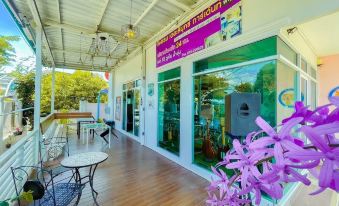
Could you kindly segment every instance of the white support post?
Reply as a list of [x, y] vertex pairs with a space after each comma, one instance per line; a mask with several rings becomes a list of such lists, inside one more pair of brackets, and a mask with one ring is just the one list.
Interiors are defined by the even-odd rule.
[[0, 116], [1, 114], [0, 119], [0, 147], [1, 149], [3, 145], [4, 135], [4, 131], [3, 133], [4, 127], [4, 115], [3, 117], [4, 109], [4, 99], [6, 99], [2, 96], [1, 98], [0, 96]]
[[140, 128], [141, 128], [139, 132], [140, 139], [140, 143], [141, 145], [145, 145], [147, 140], [146, 141], [145, 132], [145, 115], [146, 97], [147, 88], [146, 83], [146, 50], [143, 46], [142, 49], [142, 65], [141, 69], [142, 83], [142, 90], [141, 88], [142, 95], [142, 99], [140, 107]]
[[110, 71], [109, 84], [108, 100], [109, 112], [109, 119], [113, 121], [114, 119], [114, 70], [112, 70]]
[[39, 150], [40, 130], [40, 123], [41, 93], [41, 87], [42, 67], [42, 29], [41, 27], [37, 27], [36, 32], [36, 61], [35, 82], [35, 89], [34, 110], [34, 130], [37, 131], [34, 141], [35, 141], [34, 149], [35, 153], [34, 157], [34, 162], [37, 163], [38, 161]]
[[51, 113], [54, 113], [55, 109], [55, 67], [53, 67], [52, 70], [52, 81], [51, 85], [52, 83], [51, 90]]

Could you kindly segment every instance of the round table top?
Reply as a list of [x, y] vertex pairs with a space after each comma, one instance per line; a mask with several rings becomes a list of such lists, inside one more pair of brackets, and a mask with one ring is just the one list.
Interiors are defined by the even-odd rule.
[[108, 158], [108, 154], [101, 152], [87, 152], [85, 153], [81, 153], [73, 155], [62, 160], [60, 164], [64, 167], [69, 168], [78, 168], [91, 166], [103, 162]]

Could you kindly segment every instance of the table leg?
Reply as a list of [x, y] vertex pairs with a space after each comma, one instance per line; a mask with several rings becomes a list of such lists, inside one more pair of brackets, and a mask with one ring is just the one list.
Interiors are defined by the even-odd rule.
[[112, 136], [111, 127], [109, 127], [109, 149], [111, 145], [111, 138]]
[[95, 203], [97, 206], [99, 205], [97, 201], [98, 192], [96, 191], [95, 190], [93, 186], [93, 180], [96, 169], [98, 165], [97, 163], [94, 167], [94, 170], [92, 165], [90, 168], [89, 175], [89, 181], [91, 189], [92, 195], [93, 198]]
[[83, 144], [85, 144], [85, 128], [83, 126], [82, 131]]
[[77, 122], [77, 134], [79, 140], [80, 138], [80, 122]]
[[87, 148], [89, 144], [89, 133], [90, 129], [86, 129], [86, 133], [87, 133], [86, 138], [86, 140], [87, 138], [86, 143]]
[[[80, 184], [81, 186], [81, 178], [79, 170], [79, 168], [75, 168], [75, 179], [76, 183]], [[82, 189], [78, 195], [78, 197], [76, 201], [75, 205], [78, 205], [82, 194]]]

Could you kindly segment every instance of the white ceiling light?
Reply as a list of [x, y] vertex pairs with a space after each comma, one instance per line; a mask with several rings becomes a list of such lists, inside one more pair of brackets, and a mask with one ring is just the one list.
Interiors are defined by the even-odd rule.
[[116, 44], [116, 42], [109, 34], [105, 33], [101, 33], [97, 32], [95, 38], [92, 38], [92, 42], [88, 53], [95, 57], [96, 56], [109, 56], [113, 48], [113, 44]]

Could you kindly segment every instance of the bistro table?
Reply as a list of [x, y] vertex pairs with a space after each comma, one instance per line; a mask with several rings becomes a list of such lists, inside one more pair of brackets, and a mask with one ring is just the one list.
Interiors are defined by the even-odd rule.
[[[78, 139], [80, 139], [81, 131], [80, 132], [81, 124], [84, 123], [95, 123], [95, 119], [93, 117], [91, 118], [79, 118], [77, 121], [77, 131]], [[94, 136], [94, 133], [93, 134]]]
[[[101, 152], [87, 152], [85, 153], [81, 153], [73, 155], [62, 160], [60, 164], [64, 167], [66, 168], [70, 168], [75, 169], [75, 178], [76, 182], [80, 184], [84, 184], [89, 183], [90, 185], [92, 196], [96, 205], [99, 205], [97, 201], [98, 192], [93, 188], [93, 181], [95, 172], [98, 165], [103, 162], [107, 160], [108, 156], [108, 154]], [[84, 167], [89, 167], [89, 174], [83, 177], [80, 176], [80, 168], [86, 168]], [[80, 182], [87, 177], [89, 179], [85, 182]]]
[[111, 127], [109, 126], [105, 123], [85, 123], [81, 125], [81, 129], [83, 130], [83, 145], [85, 142], [85, 133], [86, 135], [86, 143], [88, 148], [89, 142], [89, 135], [90, 131], [93, 131], [93, 134], [96, 129], [106, 130], [107, 128], [109, 131], [109, 138], [108, 142], [109, 146], [110, 149], [111, 141], [111, 136], [112, 132], [111, 131]]

